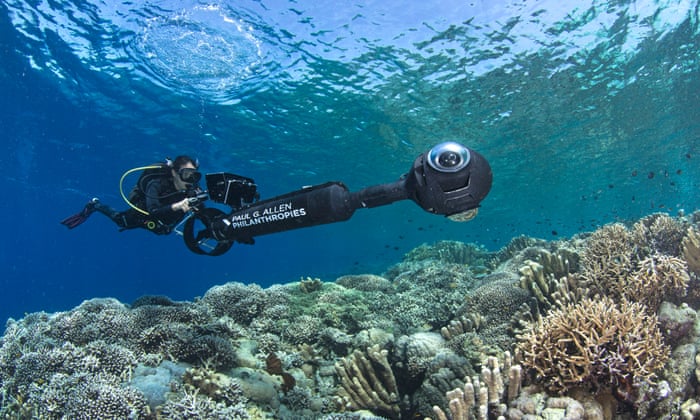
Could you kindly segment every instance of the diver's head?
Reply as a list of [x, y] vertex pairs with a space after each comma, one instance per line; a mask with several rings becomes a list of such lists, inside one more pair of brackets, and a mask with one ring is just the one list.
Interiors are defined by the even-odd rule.
[[197, 184], [201, 178], [201, 173], [197, 171], [199, 165], [199, 161], [188, 156], [182, 155], [176, 158], [172, 163], [172, 172], [174, 184], [177, 190], [185, 190], [191, 188]]

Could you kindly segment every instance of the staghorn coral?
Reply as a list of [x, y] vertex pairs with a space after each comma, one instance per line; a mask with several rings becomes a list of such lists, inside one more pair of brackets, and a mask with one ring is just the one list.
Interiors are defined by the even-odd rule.
[[631, 231], [631, 239], [636, 250], [637, 258], [641, 260], [652, 254], [664, 254], [676, 257], [680, 256], [681, 250], [681, 243], [685, 235], [688, 226], [680, 219], [675, 219], [665, 213], [655, 213], [642, 218], [633, 225]]
[[640, 222], [635, 225], [635, 231], [631, 232], [620, 224], [607, 225], [593, 233], [588, 239], [587, 245], [582, 255], [581, 274], [575, 277], [581, 286], [588, 288], [587, 292], [590, 297], [595, 294], [611, 296], [616, 302], [624, 299], [645, 304], [651, 311], [655, 311], [663, 299], [676, 299], [686, 295], [689, 279], [686, 263], [679, 258], [668, 254], [661, 254], [656, 249], [665, 249], [678, 254], [678, 250], [670, 249], [665, 240], [658, 235], [670, 229], [674, 234], [677, 230], [675, 222], [658, 215], [650, 225], [655, 229], [650, 231], [647, 225]]
[[628, 287], [623, 291], [623, 296], [634, 302], [639, 302], [647, 306], [651, 311], [656, 312], [663, 298], [679, 298], [686, 295], [690, 279], [687, 270], [686, 262], [678, 258], [665, 255], [654, 254], [639, 262], [639, 267], [629, 278], [627, 282]]
[[[340, 382], [334, 364], [351, 358], [354, 350], [377, 344], [388, 351], [387, 360], [399, 389], [395, 404], [403, 418], [433, 417], [432, 406], [438, 404], [450, 418], [445, 393], [478, 381], [470, 418], [480, 411], [479, 389], [490, 382], [495, 390], [501, 389], [485, 356], [498, 354], [513, 341], [513, 318], [521, 315], [532, 322], [548, 309], [574, 306], [578, 298], [564, 299], [555, 296], [572, 296], [580, 278], [573, 265], [563, 270], [560, 249], [575, 249], [581, 256], [591, 237], [584, 234], [569, 241], [531, 243], [487, 276], [476, 275], [470, 266], [427, 260], [401, 263], [382, 277], [369, 275], [344, 276], [333, 283], [323, 283], [319, 291], [302, 290], [299, 282], [259, 289], [255, 286], [233, 285], [209, 294], [206, 301], [173, 302], [164, 297], [142, 298], [129, 307], [112, 300], [92, 300], [71, 311], [53, 314], [28, 314], [21, 322], [10, 320], [0, 341], [0, 418], [31, 418], [39, 403], [68, 419], [66, 401], [70, 398], [86, 401], [95, 389], [105, 389], [105, 400], [94, 399], [107, 411], [129, 400], [125, 394], [132, 388], [142, 393], [153, 412], [140, 417], [183, 418], [370, 418], [367, 409], [331, 414]], [[589, 387], [580, 391], [569, 389], [561, 399], [545, 393], [543, 385], [527, 386], [515, 400], [505, 389], [497, 404], [488, 386], [483, 401], [490, 418], [575, 418], [583, 405], [589, 418], [625, 419], [636, 413], [641, 418], [691, 418], [699, 412], [697, 380], [683, 375], [694, 370], [679, 355], [678, 346], [684, 346], [686, 357], [700, 340], [690, 308], [695, 306], [683, 292], [683, 276], [663, 279], [678, 257], [647, 244], [652, 236], [635, 236], [635, 228], [627, 228], [630, 262], [621, 286], [602, 281], [602, 286], [620, 289], [616, 309], [638, 289], [657, 290], [652, 299], [665, 300], [657, 313], [665, 340], [675, 348], [654, 386], [631, 387], [638, 382], [625, 381], [615, 390], [618, 395], [639, 396], [633, 405], [621, 404], [616, 408], [597, 401], [602, 394], [615, 402], [611, 388], [592, 394]], [[218, 366], [224, 368], [216, 375], [227, 375], [240, 384], [248, 403], [245, 409], [217, 401], [217, 394], [207, 395], [207, 378], [183, 378], [196, 386], [182, 384], [184, 369], [203, 370]], [[515, 303], [508, 303], [519, 280], [518, 268], [530, 264], [545, 275], [548, 307], [539, 306], [531, 292], [517, 289]], [[295, 376], [297, 385], [282, 396], [279, 378], [265, 374], [265, 356], [273, 351], [281, 355], [285, 368]], [[135, 371], [160, 365], [175, 364], [182, 370], [165, 374], [150, 395], [153, 377]], [[427, 341], [413, 339], [438, 332], [442, 328], [444, 343], [430, 350]], [[90, 376], [100, 377], [101, 385], [93, 387], [75, 385]], [[693, 238], [685, 234], [682, 258], [689, 259]], [[365, 352], [361, 351], [375, 370], [379, 369]], [[374, 408], [374, 418], [388, 415]], [[682, 287], [660, 287], [674, 281]], [[645, 252], [638, 251], [638, 242], [646, 244]], [[690, 273], [690, 282], [697, 284], [696, 273]], [[136, 394], [131, 400], [138, 406], [141, 397]], [[588, 405], [598, 402], [598, 408], [589, 410]], [[114, 417], [123, 417], [125, 412], [115, 411]], [[505, 365], [500, 376], [507, 381]], [[593, 271], [579, 263], [580, 270]], [[650, 232], [653, 223], [642, 227]], [[512, 401], [505, 413], [503, 404]]]
[[575, 304], [551, 311], [546, 317], [540, 319], [519, 339], [518, 348], [523, 354], [523, 365], [536, 374], [548, 389], [557, 392], [564, 392], [573, 387], [583, 385], [596, 389], [609, 387], [621, 393], [629, 394], [641, 383], [652, 379], [668, 358], [670, 350], [664, 345], [655, 315], [651, 315], [642, 304], [623, 301], [618, 305], [607, 296], [596, 300], [586, 298]]
[[604, 226], [591, 234], [581, 255], [581, 273], [580, 278], [582, 286], [589, 289], [592, 294], [607, 295], [617, 300], [624, 294], [627, 287], [627, 279], [634, 270], [632, 236], [625, 226], [619, 223]]
[[387, 359], [388, 351], [376, 345], [367, 348], [365, 353], [357, 350], [337, 364], [335, 368], [339, 378], [342, 389], [339, 396], [345, 409], [354, 410], [367, 409], [393, 419], [399, 418], [400, 414], [398, 386], [391, 367]]

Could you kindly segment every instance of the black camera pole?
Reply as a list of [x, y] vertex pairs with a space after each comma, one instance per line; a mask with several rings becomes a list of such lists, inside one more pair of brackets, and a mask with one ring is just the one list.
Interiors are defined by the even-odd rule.
[[[475, 216], [477, 208], [490, 190], [492, 179], [491, 168], [483, 156], [457, 143], [449, 142], [438, 145], [417, 157], [410, 171], [396, 182], [369, 187], [355, 192], [350, 192], [345, 185], [339, 182], [331, 182], [303, 189], [254, 203], [226, 214], [215, 209], [204, 209], [186, 223], [184, 231], [185, 242], [191, 251], [208, 255], [220, 255], [227, 251], [234, 242], [253, 244], [253, 237], [300, 228], [348, 220], [357, 209], [387, 205], [400, 200], [411, 199], [428, 212], [444, 215], [459, 221], [469, 220]], [[195, 220], [199, 220], [205, 228], [195, 233]]]

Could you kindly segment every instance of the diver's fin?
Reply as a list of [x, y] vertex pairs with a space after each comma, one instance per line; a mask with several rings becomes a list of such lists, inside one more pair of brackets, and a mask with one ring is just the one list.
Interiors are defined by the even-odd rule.
[[100, 201], [94, 197], [81, 211], [62, 220], [60, 223], [64, 225], [69, 229], [72, 229], [78, 226], [87, 220], [90, 215], [95, 211], [95, 205]]

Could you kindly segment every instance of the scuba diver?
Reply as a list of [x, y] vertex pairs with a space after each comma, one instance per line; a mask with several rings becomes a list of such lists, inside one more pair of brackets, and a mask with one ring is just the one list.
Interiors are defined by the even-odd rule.
[[[202, 191], [197, 184], [202, 175], [197, 170], [197, 162], [185, 156], [179, 157], [172, 163], [129, 170], [121, 177], [120, 188], [125, 176], [138, 170], [145, 170], [128, 199], [121, 193], [131, 208], [123, 212], [117, 212], [93, 199], [82, 211], [61, 222], [72, 229], [85, 221], [96, 210], [110, 217], [123, 230], [142, 226], [158, 234], [178, 233], [182, 235], [187, 248], [194, 253], [212, 256], [222, 255], [236, 242], [252, 245], [256, 236], [348, 220], [357, 209], [378, 207], [402, 200], [412, 200], [427, 212], [446, 216], [451, 220], [461, 222], [472, 220], [477, 214], [480, 203], [490, 191], [492, 183], [492, 172], [488, 161], [479, 153], [456, 142], [444, 142], [419, 155], [408, 172], [394, 182], [368, 187], [352, 193], [342, 182], [330, 182], [302, 189], [261, 201], [255, 182], [250, 178], [223, 172], [206, 175], [207, 191]], [[228, 207], [227, 212], [215, 207], [204, 207], [203, 201], [208, 199]]]
[[136, 228], [143, 228], [160, 235], [171, 233], [175, 226], [181, 222], [189, 212], [199, 205], [197, 197], [202, 198], [203, 191], [199, 188], [198, 183], [201, 178], [201, 173], [197, 171], [198, 167], [198, 161], [188, 156], [179, 156], [173, 161], [168, 159], [163, 163], [133, 169], [125, 173], [121, 181], [120, 186], [126, 176], [135, 171], [142, 170], [141, 176], [129, 195], [128, 199], [122, 195], [131, 208], [120, 212], [94, 198], [79, 212], [61, 221], [62, 224], [72, 229], [85, 222], [90, 215], [96, 211], [105, 215], [115, 222], [121, 231]]

